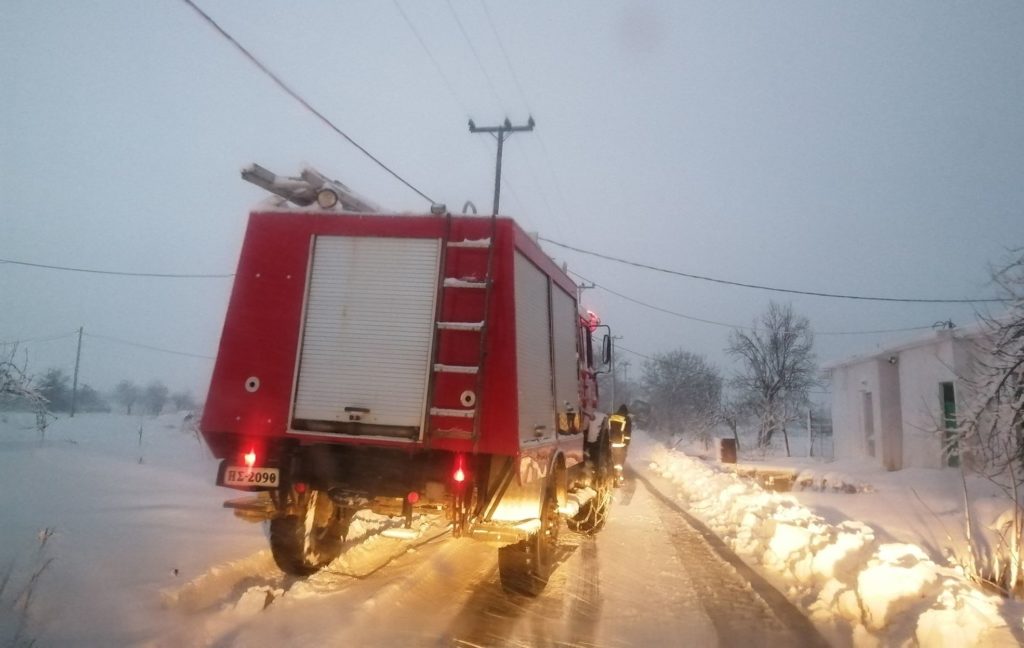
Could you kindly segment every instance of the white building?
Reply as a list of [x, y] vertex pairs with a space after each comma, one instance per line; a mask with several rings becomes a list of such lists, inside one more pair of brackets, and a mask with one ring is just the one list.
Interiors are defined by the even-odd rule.
[[958, 405], [968, 392], [965, 380], [970, 380], [973, 341], [980, 334], [976, 328], [971, 330], [945, 329], [930, 333], [926, 337], [865, 356], [857, 357], [826, 367], [831, 377], [834, 445], [836, 458], [862, 458], [874, 461], [889, 470], [913, 467], [935, 468], [958, 465], [959, 454], [955, 448], [948, 452], [944, 448], [953, 436], [942, 431], [955, 427]]

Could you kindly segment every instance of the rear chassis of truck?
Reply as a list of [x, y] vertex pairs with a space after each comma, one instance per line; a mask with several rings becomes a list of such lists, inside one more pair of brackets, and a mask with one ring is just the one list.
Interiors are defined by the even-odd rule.
[[374, 216], [293, 210], [252, 214], [244, 243], [201, 429], [214, 455], [221, 459], [217, 484], [260, 494], [227, 502], [241, 517], [270, 521], [270, 542], [278, 566], [293, 574], [310, 574], [337, 557], [354, 512], [365, 509], [410, 520], [417, 511], [445, 515], [455, 533], [503, 545], [500, 564], [504, 584], [534, 594], [545, 584], [562, 515], [576, 531], [593, 532], [602, 526], [613, 479], [608, 434], [591, 412], [596, 401], [590, 331], [579, 323], [574, 283], [511, 220], [444, 216]]

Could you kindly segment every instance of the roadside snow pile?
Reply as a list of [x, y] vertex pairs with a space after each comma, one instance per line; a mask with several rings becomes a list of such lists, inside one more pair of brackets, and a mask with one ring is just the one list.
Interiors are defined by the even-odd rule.
[[[937, 565], [916, 545], [878, 542], [871, 526], [850, 520], [834, 526], [801, 505], [794, 497], [767, 491], [733, 473], [716, 471], [705, 463], [679, 452], [660, 447], [652, 449], [650, 469], [671, 481], [678, 490], [676, 496], [738, 554], [775, 576], [775, 584], [829, 635], [850, 640], [857, 646], [919, 645], [931, 647], [991, 645], [1004, 638], [1013, 643], [999, 610], [1000, 600], [975, 589], [960, 569]], [[827, 487], [849, 482], [830, 474]]]

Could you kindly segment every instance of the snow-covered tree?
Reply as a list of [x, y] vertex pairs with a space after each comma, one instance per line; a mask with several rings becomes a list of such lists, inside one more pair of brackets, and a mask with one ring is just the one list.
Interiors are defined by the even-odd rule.
[[60, 368], [49, 368], [37, 382], [37, 388], [49, 404], [49, 408], [53, 411], [69, 411], [72, 397], [71, 380]]
[[45, 412], [47, 403], [46, 399], [33, 384], [32, 377], [26, 372], [27, 360], [20, 366], [16, 363], [17, 345], [0, 345], [0, 400], [26, 405], [31, 409]]
[[122, 380], [116, 386], [114, 392], [114, 398], [119, 404], [125, 408], [126, 414], [131, 415], [133, 406], [141, 398], [141, 389], [130, 380]]
[[[966, 406], [961, 409], [957, 442], [967, 455], [965, 463], [1000, 487], [1011, 501], [1008, 511], [997, 524], [1004, 544], [991, 554], [975, 557], [980, 576], [1019, 596], [1024, 595], [1024, 511], [1021, 507], [1024, 496], [1024, 250], [1018, 250], [1003, 266], [993, 272], [993, 279], [1004, 297], [1007, 308], [1006, 313], [982, 318], [982, 335], [978, 336], [974, 351], [972, 374], [967, 381]], [[978, 547], [972, 547], [972, 553], [977, 555]]]
[[759, 419], [758, 445], [762, 447], [769, 445], [775, 433], [784, 429], [788, 414], [797, 411], [795, 405], [808, 402], [808, 391], [815, 383], [816, 364], [813, 349], [813, 335], [808, 318], [795, 314], [790, 304], [782, 305], [771, 301], [767, 310], [754, 323], [752, 329], [732, 331], [726, 352], [742, 361], [742, 370], [735, 375], [731, 382]]
[[161, 413], [168, 399], [169, 390], [161, 381], [152, 381], [144, 390], [141, 397], [141, 401], [147, 413], [155, 416]]
[[190, 391], [181, 391], [171, 394], [170, 399], [176, 411], [194, 410], [197, 406], [196, 402]]
[[722, 390], [722, 379], [717, 368], [707, 362], [704, 357], [684, 350], [677, 350], [657, 355], [644, 363], [642, 374], [642, 385], [651, 409], [651, 427], [664, 433], [679, 431], [706, 440], [714, 428]]
[[111, 408], [101, 394], [95, 389], [88, 384], [83, 384], [79, 386], [76, 401], [76, 410], [83, 412], [109, 412]]

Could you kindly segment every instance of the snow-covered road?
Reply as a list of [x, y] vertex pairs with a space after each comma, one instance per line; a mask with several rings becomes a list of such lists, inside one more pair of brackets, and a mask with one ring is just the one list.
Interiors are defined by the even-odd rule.
[[752, 574], [737, 559], [731, 563], [718, 555], [724, 546], [713, 547], [682, 511], [650, 490], [647, 480], [631, 477], [617, 494], [612, 515], [603, 531], [591, 539], [562, 530], [558, 567], [544, 593], [536, 598], [507, 594], [499, 585], [494, 548], [469, 540], [455, 540], [431, 528], [415, 543], [374, 536], [354, 546], [325, 572], [303, 581], [280, 577], [264, 552], [238, 564], [218, 566], [170, 595], [172, 613], [182, 615], [176, 630], [158, 640], [162, 644], [276, 646], [281, 644], [483, 646], [824, 645], [808, 620], [761, 580], [751, 585]]

